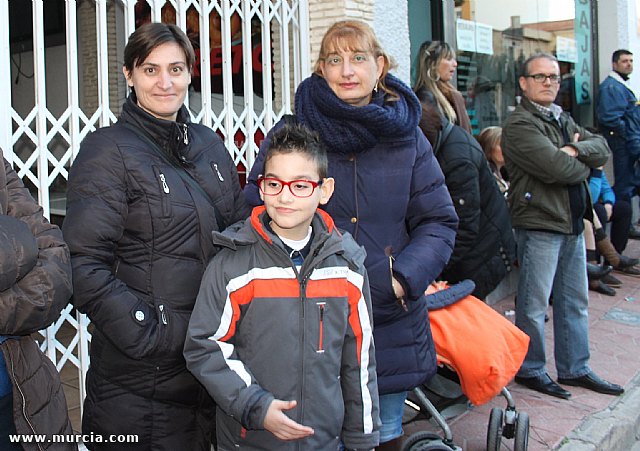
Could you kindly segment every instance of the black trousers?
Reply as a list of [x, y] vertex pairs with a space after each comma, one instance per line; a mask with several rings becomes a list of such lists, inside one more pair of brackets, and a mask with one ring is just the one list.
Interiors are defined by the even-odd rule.
[[[626, 247], [628, 240], [628, 235], [631, 223], [632, 212], [630, 202], [623, 199], [617, 199], [610, 219], [611, 228], [610, 231], [610, 239], [617, 252], [621, 254]], [[598, 202], [594, 205], [594, 209], [603, 227], [607, 224], [607, 220], [605, 207], [603, 203]]]

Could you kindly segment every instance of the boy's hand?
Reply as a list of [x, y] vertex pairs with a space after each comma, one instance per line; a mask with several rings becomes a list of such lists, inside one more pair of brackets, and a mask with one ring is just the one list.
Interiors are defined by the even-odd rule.
[[290, 441], [291, 440], [298, 440], [314, 434], [314, 429], [297, 423], [284, 414], [283, 411], [293, 409], [297, 404], [296, 400], [290, 401], [284, 401], [275, 399], [271, 402], [264, 420], [264, 428], [274, 434], [278, 439]]

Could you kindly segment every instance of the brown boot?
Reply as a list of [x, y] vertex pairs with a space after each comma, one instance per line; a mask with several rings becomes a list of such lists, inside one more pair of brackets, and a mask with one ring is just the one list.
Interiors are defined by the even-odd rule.
[[402, 447], [403, 437], [398, 437], [396, 438], [391, 440], [380, 444], [379, 446], [374, 449], [377, 451], [401, 451]]
[[617, 268], [620, 264], [620, 254], [616, 250], [611, 242], [608, 237], [606, 237], [596, 242], [596, 247], [598, 251], [604, 258], [606, 262], [607, 262], [615, 268]]

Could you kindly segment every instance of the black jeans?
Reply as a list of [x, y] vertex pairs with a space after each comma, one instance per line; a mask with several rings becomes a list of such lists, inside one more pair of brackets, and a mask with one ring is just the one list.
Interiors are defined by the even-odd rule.
[[23, 449], [20, 445], [9, 441], [9, 434], [16, 434], [16, 432], [13, 417], [13, 403], [12, 399], [13, 393], [9, 393], [8, 395], [0, 398], [0, 450], [13, 451], [22, 451]]
[[[610, 235], [610, 239], [617, 252], [622, 254], [627, 245], [629, 229], [630, 229], [632, 212], [630, 202], [623, 199], [616, 199], [610, 220], [611, 226]], [[605, 205], [599, 202], [594, 204], [594, 209], [604, 228], [607, 223]]]

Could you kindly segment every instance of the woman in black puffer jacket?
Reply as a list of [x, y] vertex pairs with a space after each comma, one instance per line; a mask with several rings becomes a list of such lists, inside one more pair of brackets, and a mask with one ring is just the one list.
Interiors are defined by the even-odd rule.
[[420, 126], [434, 148], [434, 154], [445, 176], [445, 181], [459, 218], [459, 224], [452, 256], [438, 279], [454, 283], [466, 279], [472, 279], [476, 286], [473, 294], [483, 300], [513, 268], [516, 260], [516, 246], [507, 204], [496, 183], [480, 145], [467, 131], [456, 125], [450, 123], [441, 115], [434, 102], [427, 99], [422, 102], [422, 115]]
[[[67, 214], [63, 228], [72, 256], [75, 307], [88, 315], [95, 327], [91, 345], [91, 364], [87, 377], [87, 397], [84, 405], [83, 434], [137, 434], [139, 443], [126, 449], [152, 450], [209, 450], [214, 423], [213, 403], [206, 392], [187, 370], [182, 353], [186, 330], [206, 264], [215, 253], [210, 234], [248, 215], [249, 211], [243, 200], [234, 163], [219, 137], [210, 128], [190, 122], [184, 103], [195, 55], [187, 37], [176, 26], [164, 24], [146, 24], [132, 33], [124, 54], [124, 74], [132, 90], [116, 125], [95, 131], [84, 140], [70, 173]], [[91, 449], [121, 449], [122, 444], [88, 444]]]

